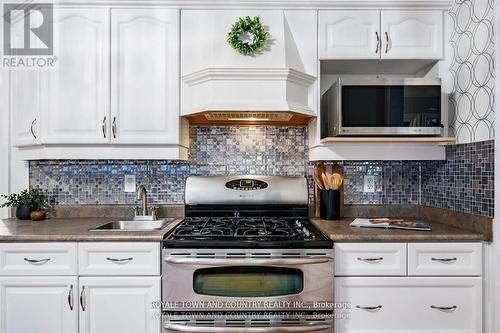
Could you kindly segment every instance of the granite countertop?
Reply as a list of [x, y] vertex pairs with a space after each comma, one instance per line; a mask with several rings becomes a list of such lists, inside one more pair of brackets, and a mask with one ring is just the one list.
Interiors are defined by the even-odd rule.
[[131, 241], [158, 242], [162, 241], [165, 235], [182, 221], [182, 218], [176, 218], [162, 230], [144, 231], [92, 231], [88, 230], [107, 222], [121, 220], [117, 218], [58, 218], [41, 221], [22, 221], [12, 218], [0, 220], [0, 242], [34, 242], [57, 241], [76, 241], [80, 242], [87, 241]]
[[[338, 221], [330, 221], [313, 218], [311, 219], [315, 226], [328, 236], [335, 242], [437, 242], [484, 241], [488, 240], [484, 234], [466, 229], [437, 222], [429, 222], [431, 227], [432, 231], [415, 231], [395, 229], [350, 227], [349, 225], [355, 218], [343, 218]], [[415, 219], [408, 218], [410, 221]]]

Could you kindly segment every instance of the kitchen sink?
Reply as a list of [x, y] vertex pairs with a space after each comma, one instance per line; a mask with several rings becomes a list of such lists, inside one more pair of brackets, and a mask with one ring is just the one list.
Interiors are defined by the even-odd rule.
[[147, 231], [160, 230], [176, 219], [173, 218], [168, 218], [166, 219], [150, 221], [138, 221], [130, 220], [114, 221], [103, 224], [96, 227], [97, 228], [89, 229], [92, 231]]

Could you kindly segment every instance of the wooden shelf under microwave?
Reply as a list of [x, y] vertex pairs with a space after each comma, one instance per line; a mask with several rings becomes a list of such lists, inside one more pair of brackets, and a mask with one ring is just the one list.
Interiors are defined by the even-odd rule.
[[456, 137], [328, 137], [324, 138], [319, 141], [323, 144], [334, 143], [424, 143], [447, 144], [451, 144], [456, 143]]

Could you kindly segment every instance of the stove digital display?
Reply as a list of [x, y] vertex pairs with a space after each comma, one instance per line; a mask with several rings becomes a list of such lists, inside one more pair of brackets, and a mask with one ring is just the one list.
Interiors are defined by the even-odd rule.
[[254, 181], [250, 179], [244, 179], [240, 180], [240, 186], [243, 187], [253, 187], [254, 185]]
[[234, 190], [239, 190], [248, 191], [259, 190], [264, 189], [268, 187], [268, 183], [265, 182], [257, 179], [238, 179], [227, 182], [225, 185], [227, 189], [228, 188]]

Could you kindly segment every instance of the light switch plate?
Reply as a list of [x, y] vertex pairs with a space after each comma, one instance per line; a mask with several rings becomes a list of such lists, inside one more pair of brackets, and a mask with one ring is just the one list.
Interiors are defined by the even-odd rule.
[[365, 175], [364, 178], [364, 182], [363, 191], [366, 193], [371, 193], [375, 192], [375, 176], [371, 175]]
[[136, 190], [136, 176], [134, 175], [125, 175], [124, 184], [124, 191], [127, 192], [135, 192]]

